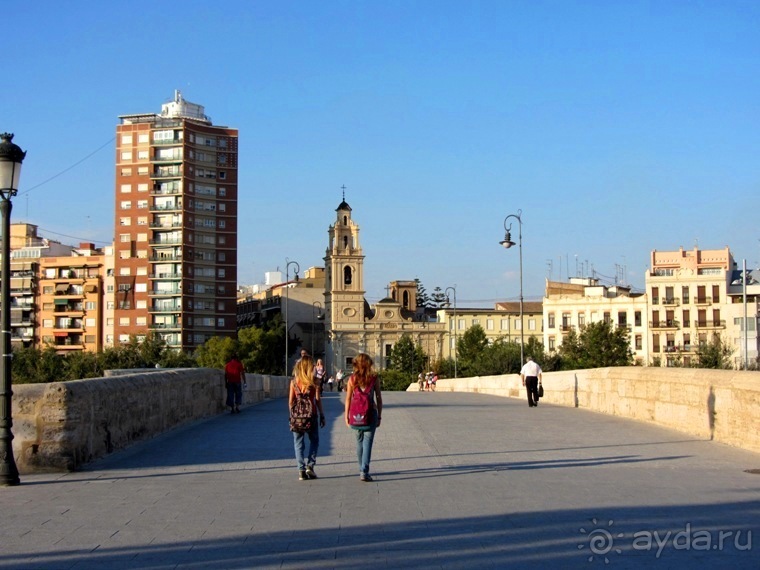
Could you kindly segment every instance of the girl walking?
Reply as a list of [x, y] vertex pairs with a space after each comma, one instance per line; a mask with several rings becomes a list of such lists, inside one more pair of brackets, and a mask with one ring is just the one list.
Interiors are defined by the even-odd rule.
[[353, 373], [350, 377], [346, 388], [345, 411], [345, 424], [355, 430], [357, 455], [361, 482], [372, 482], [369, 472], [374, 435], [381, 422], [382, 410], [382, 397], [380, 385], [373, 367], [373, 361], [367, 354], [362, 353], [353, 358]]
[[[312, 411], [310, 425], [306, 431], [293, 431], [295, 456], [299, 472], [299, 480], [317, 479], [314, 469], [319, 445], [319, 427], [325, 427], [325, 419], [319, 390], [316, 386], [314, 372], [314, 361], [307, 355], [299, 359], [294, 368], [294, 377], [290, 386], [288, 403], [292, 418], [296, 410], [303, 410], [305, 402], [300, 402], [303, 398], [310, 403]], [[308, 457], [304, 457], [306, 435], [309, 440], [309, 448]], [[319, 425], [317, 421], [317, 411], [319, 415]]]

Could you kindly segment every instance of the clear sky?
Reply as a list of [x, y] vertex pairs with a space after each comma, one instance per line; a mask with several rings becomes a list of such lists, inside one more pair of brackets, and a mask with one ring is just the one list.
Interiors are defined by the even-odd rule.
[[730, 248], [739, 263], [760, 266], [760, 2], [750, 1], [392, 1], [312, 1], [58, 2], [11, 2], [2, 9], [4, 51], [0, 97], [0, 131], [15, 132], [15, 142], [28, 152], [12, 220], [38, 224], [43, 234], [72, 244], [82, 240], [104, 244], [113, 240], [115, 131], [119, 114], [158, 112], [179, 88], [187, 100], [204, 106], [215, 123], [240, 129], [239, 274], [241, 285], [262, 281], [265, 272], [284, 268], [286, 257], [305, 267], [322, 264], [342, 185], [361, 229], [367, 298], [372, 302], [384, 297], [388, 281], [419, 278], [428, 291], [456, 285], [459, 306], [485, 306], [519, 297], [519, 250], [500, 248], [506, 216], [522, 210], [524, 295], [527, 300], [541, 299], [546, 279], [593, 272], [643, 288], [651, 250]]

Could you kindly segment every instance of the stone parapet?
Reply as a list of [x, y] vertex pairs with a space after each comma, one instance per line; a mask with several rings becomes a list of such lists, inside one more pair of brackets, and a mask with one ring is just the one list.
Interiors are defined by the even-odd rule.
[[[99, 378], [42, 384], [21, 384], [13, 386], [13, 452], [21, 474], [36, 471], [75, 470], [90, 461], [193, 420], [221, 413], [225, 410], [224, 372], [214, 369], [163, 369]], [[252, 374], [246, 375], [248, 387], [244, 393], [244, 406], [256, 403], [268, 398], [285, 397], [289, 378]]]
[[[612, 367], [596, 369], [543, 373], [545, 395], [542, 402], [591, 410], [649, 422], [675, 429], [696, 436], [717, 441], [760, 453], [760, 372], [679, 368], [639, 367]], [[437, 391], [472, 392], [527, 399], [519, 375], [508, 375], [438, 380]], [[419, 390], [415, 382], [407, 391]]]

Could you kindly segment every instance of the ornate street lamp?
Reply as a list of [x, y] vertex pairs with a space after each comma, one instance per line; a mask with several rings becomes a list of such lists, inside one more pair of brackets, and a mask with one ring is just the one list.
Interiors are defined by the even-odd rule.
[[289, 267], [294, 264], [295, 268], [295, 276], [294, 278], [297, 283], [298, 279], [298, 272], [300, 271], [300, 267], [298, 263], [294, 261], [290, 261], [286, 257], [286, 262], [285, 303], [284, 314], [286, 339], [285, 346], [285, 376], [291, 375], [288, 369], [289, 347], [288, 309], [289, 289]]
[[11, 345], [10, 308], [10, 222], [12, 207], [11, 198], [17, 194], [22, 163], [27, 153], [12, 142], [14, 134], [2, 133], [0, 139], [0, 207], [2, 218], [2, 250], [0, 298], [0, 357], [2, 361], [0, 368], [0, 485], [13, 486], [21, 484], [13, 453], [12, 440], [12, 389], [11, 366], [12, 351]]
[[511, 214], [506, 217], [504, 221], [505, 237], [500, 243], [506, 250], [516, 245], [511, 239], [511, 224], [507, 227], [507, 219], [514, 218], [518, 221], [519, 229], [518, 241], [519, 245], [519, 260], [520, 282], [520, 295], [519, 299], [520, 321], [520, 362], [521, 368], [524, 363], [524, 345], [523, 300], [523, 280], [522, 257], [522, 233], [521, 210], [516, 214]]
[[454, 306], [453, 318], [454, 342], [454, 353], [455, 375], [455, 380], [457, 377], [457, 330], [456, 311], [457, 307], [456, 294], [456, 285], [451, 287], [447, 287], [444, 292], [446, 295], [447, 300], [447, 304], [451, 304], [449, 302], [448, 290], [453, 290]]
[[[318, 301], [314, 301], [312, 304], [312, 321], [311, 344], [311, 354], [313, 359], [315, 356], [314, 343], [314, 339], [316, 327], [316, 320], [324, 320], [325, 316], [322, 312], [322, 304]], [[315, 316], [315, 310], [317, 307], [319, 309]]]

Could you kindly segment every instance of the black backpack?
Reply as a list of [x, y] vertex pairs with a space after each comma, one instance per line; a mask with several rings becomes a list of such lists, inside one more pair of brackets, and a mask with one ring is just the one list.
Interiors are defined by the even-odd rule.
[[295, 388], [295, 399], [290, 410], [290, 431], [298, 433], [302, 433], [309, 432], [312, 428], [314, 417], [314, 409], [310, 392], [303, 393], [300, 389], [296, 380], [293, 384]]

